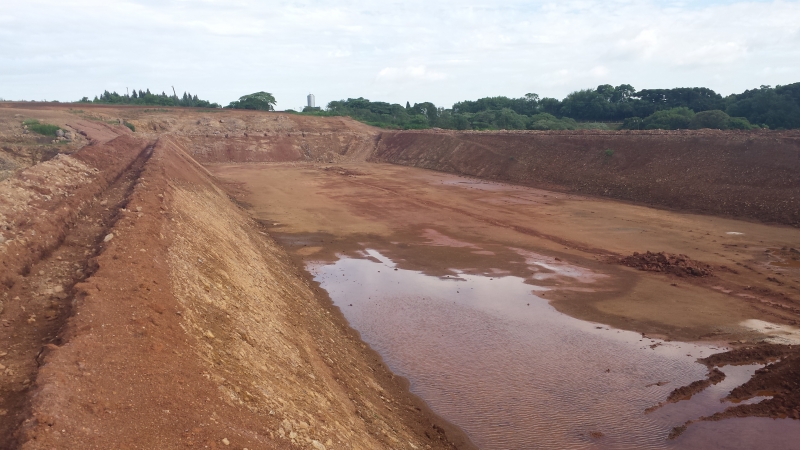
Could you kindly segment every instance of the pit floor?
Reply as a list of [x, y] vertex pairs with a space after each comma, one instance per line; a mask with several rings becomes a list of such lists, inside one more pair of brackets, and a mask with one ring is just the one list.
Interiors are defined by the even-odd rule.
[[[718, 429], [742, 430], [735, 443], [760, 442], [771, 436], [800, 437], [800, 427], [795, 420], [743, 419], [693, 425], [676, 441], [666, 442], [668, 431], [686, 420], [719, 410], [719, 399], [733, 386], [719, 385], [676, 409], [673, 404], [645, 417], [643, 410], [664, 399], [673, 388], [703, 377], [706, 368], [692, 361], [732, 342], [755, 342], [765, 339], [797, 340], [796, 316], [768, 304], [775, 301], [750, 294], [758, 286], [776, 294], [800, 299], [800, 270], [788, 250], [800, 244], [800, 229], [668, 211], [614, 201], [504, 184], [394, 165], [361, 163], [335, 166], [283, 163], [207, 166], [229, 189], [311, 272], [356, 329], [434, 410], [464, 429], [481, 448], [565, 447], [656, 448], [673, 445], [703, 448]], [[612, 262], [616, 256], [648, 251], [686, 254], [694, 259], [733, 270], [716, 270], [714, 277], [692, 280], [631, 269]], [[448, 321], [447, 327], [419, 326], [425, 320]], [[729, 383], [742, 382], [750, 375], [729, 373]], [[459, 292], [471, 282], [473, 295]], [[750, 324], [781, 324], [754, 329]], [[668, 380], [662, 387], [645, 385]]]

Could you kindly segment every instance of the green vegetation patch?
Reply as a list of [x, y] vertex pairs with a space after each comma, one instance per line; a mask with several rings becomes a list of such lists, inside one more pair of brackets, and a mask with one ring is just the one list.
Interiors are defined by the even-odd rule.
[[29, 130], [42, 135], [55, 137], [57, 132], [61, 128], [55, 125], [44, 123], [42, 123], [35, 119], [27, 119], [22, 124], [27, 126]]

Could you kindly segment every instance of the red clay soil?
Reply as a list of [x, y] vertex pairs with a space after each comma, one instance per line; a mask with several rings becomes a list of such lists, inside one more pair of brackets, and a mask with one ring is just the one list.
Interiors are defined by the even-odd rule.
[[793, 346], [763, 344], [757, 346], [740, 348], [727, 352], [713, 355], [700, 361], [710, 367], [736, 364], [767, 363], [766, 367], [757, 370], [754, 376], [744, 384], [733, 389], [726, 399], [733, 401], [742, 401], [755, 396], [764, 395], [773, 397], [755, 404], [740, 405], [729, 408], [723, 412], [715, 414], [704, 420], [718, 420], [730, 417], [756, 416], [800, 419], [800, 348]]
[[745, 132], [708, 130], [688, 131], [633, 131], [611, 132], [585, 131], [555, 132], [453, 132], [441, 131], [424, 131], [384, 132], [372, 160], [387, 162], [571, 192], [602, 196], [670, 208], [800, 226], [800, 131]]
[[59, 341], [58, 335], [72, 309], [72, 293], [74, 284], [90, 275], [97, 268], [92, 259], [97, 251], [97, 243], [105, 236], [104, 232], [115, 222], [119, 206], [135, 179], [132, 175], [144, 162], [147, 142], [124, 136], [104, 146], [88, 146], [72, 157], [62, 155], [51, 161], [27, 169], [2, 184], [6, 195], [0, 198], [0, 218], [4, 243], [0, 248], [3, 278], [1, 312], [0, 342], [5, 350], [0, 358], [0, 370], [7, 376], [0, 379], [0, 446], [7, 448], [15, 438], [14, 432], [29, 413], [28, 400], [29, 392], [47, 346]]
[[4, 182], [0, 210], [6, 242], [0, 245], [4, 283], [0, 287], [4, 308], [0, 330], [0, 381], [0, 448], [316, 448], [394, 448], [398, 445], [440, 449], [473, 448], [464, 434], [431, 413], [420, 400], [409, 393], [406, 381], [393, 375], [375, 352], [366, 347], [340, 314], [291, 263], [285, 252], [215, 186], [207, 172], [185, 153], [177, 140], [163, 138], [155, 145], [125, 135], [102, 145], [87, 146], [71, 159], [63, 156], [29, 169]]
[[736, 417], [756, 417], [789, 418], [800, 420], [800, 348], [790, 345], [761, 344], [753, 346], [742, 347], [698, 360], [709, 367], [709, 378], [674, 390], [670, 395], [668, 401], [673, 402], [687, 399], [711, 385], [723, 380], [725, 375], [717, 368], [727, 365], [768, 364], [756, 372], [748, 381], [732, 390], [723, 400], [739, 402], [758, 396], [766, 396], [771, 397], [757, 403], [732, 406], [721, 412], [689, 422], [672, 430], [669, 438], [674, 439], [685, 431], [688, 426], [698, 421], [713, 421]]
[[717, 368], [711, 368], [706, 379], [696, 381], [686, 386], [675, 389], [667, 396], [667, 402], [673, 403], [683, 400], [687, 400], [697, 393], [698, 393], [710, 386], [719, 383], [725, 379], [725, 374]]
[[685, 255], [674, 255], [662, 252], [655, 253], [648, 251], [643, 254], [635, 252], [630, 256], [619, 258], [618, 262], [623, 265], [645, 271], [659, 272], [672, 274], [681, 277], [685, 276], [698, 277], [704, 277], [711, 276], [713, 271], [710, 265], [694, 260]]
[[138, 132], [169, 133], [179, 139], [192, 157], [200, 163], [308, 161], [333, 162], [345, 159], [359, 158], [363, 160], [374, 150], [379, 136], [379, 130], [345, 117], [310, 117], [271, 112], [245, 111], [226, 111], [225, 115], [192, 111], [175, 111], [161, 115], [128, 113], [126, 120], [135, 125]]

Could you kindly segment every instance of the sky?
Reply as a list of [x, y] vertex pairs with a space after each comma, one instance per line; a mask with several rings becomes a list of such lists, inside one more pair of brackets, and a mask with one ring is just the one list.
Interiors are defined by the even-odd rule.
[[800, 1], [631, 1], [625, 0], [533, 1], [388, 0], [272, 1], [236, 0], [0, 0], [0, 98], [8, 100], [49, 100], [72, 101], [101, 94], [105, 90], [124, 93], [126, 88], [170, 92], [173, 85], [180, 95], [185, 91], [224, 105], [246, 94], [264, 90], [275, 95], [278, 109], [303, 108], [308, 93], [314, 93], [319, 107], [330, 101], [358, 97], [403, 104], [428, 101], [447, 108], [458, 101], [489, 96], [520, 97], [528, 93], [561, 99], [572, 91], [608, 84], [631, 84], [637, 89], [705, 86], [725, 95], [767, 85], [787, 84], [800, 81]]

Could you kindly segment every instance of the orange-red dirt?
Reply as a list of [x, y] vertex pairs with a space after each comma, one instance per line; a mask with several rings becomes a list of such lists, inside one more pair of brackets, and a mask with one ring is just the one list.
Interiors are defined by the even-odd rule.
[[723, 215], [800, 226], [800, 132], [726, 132], [715, 130], [681, 131], [632, 131], [610, 132], [587, 131], [571, 132], [451, 132], [441, 131], [386, 132], [382, 134], [378, 148], [371, 158], [375, 160], [577, 193], [594, 195], [707, 214]]
[[[159, 109], [2, 103], [0, 113], [0, 315], [0, 448], [473, 448], [462, 432], [433, 414], [359, 337], [297, 263], [258, 220], [261, 206], [242, 210], [252, 196], [259, 177], [270, 176], [273, 214], [287, 216], [286, 229], [312, 227], [350, 243], [361, 234], [403, 239], [429, 222], [453, 227], [451, 235], [466, 240], [486, 232], [503, 245], [520, 242], [541, 247], [546, 254], [613, 274], [607, 292], [569, 293], [551, 301], [558, 309], [577, 317], [680, 339], [728, 340], [755, 349], [737, 323], [748, 318], [767, 319], [785, 325], [797, 324], [800, 308], [792, 229], [753, 222], [800, 223], [799, 138], [796, 132], [724, 133], [720, 132], [528, 133], [384, 132], [345, 118], [316, 118], [277, 113], [184, 109]], [[773, 400], [734, 408], [730, 414], [797, 418], [797, 360], [793, 347], [778, 346], [781, 359], [731, 395], [741, 399], [768, 390]], [[489, 195], [494, 186], [468, 192], [431, 172], [363, 162], [370, 159], [549, 188], [516, 198]], [[22, 119], [35, 118], [75, 131], [75, 142], [52, 144], [22, 132]], [[671, 213], [605, 199], [560, 194], [568, 191], [714, 215], [748, 218], [751, 222]], [[246, 186], [212, 177], [206, 166], [221, 175], [244, 172], [221, 163], [261, 163]], [[665, 254], [638, 255], [623, 263], [650, 273], [607, 262], [649, 248]], [[744, 352], [736, 361], [757, 361], [761, 356]], [[123, 120], [136, 125], [135, 134], [119, 123]], [[442, 262], [453, 256], [442, 249]]]
[[277, 448], [393, 448], [397, 446], [424, 448], [472, 448], [461, 431], [433, 415], [421, 401], [409, 393], [406, 381], [394, 376], [348, 325], [264, 231], [217, 188], [208, 173], [183, 150], [180, 138], [137, 136], [119, 128], [117, 137], [16, 173], [2, 184], [0, 203], [4, 242], [0, 244], [3, 272], [0, 342], [0, 448]]

